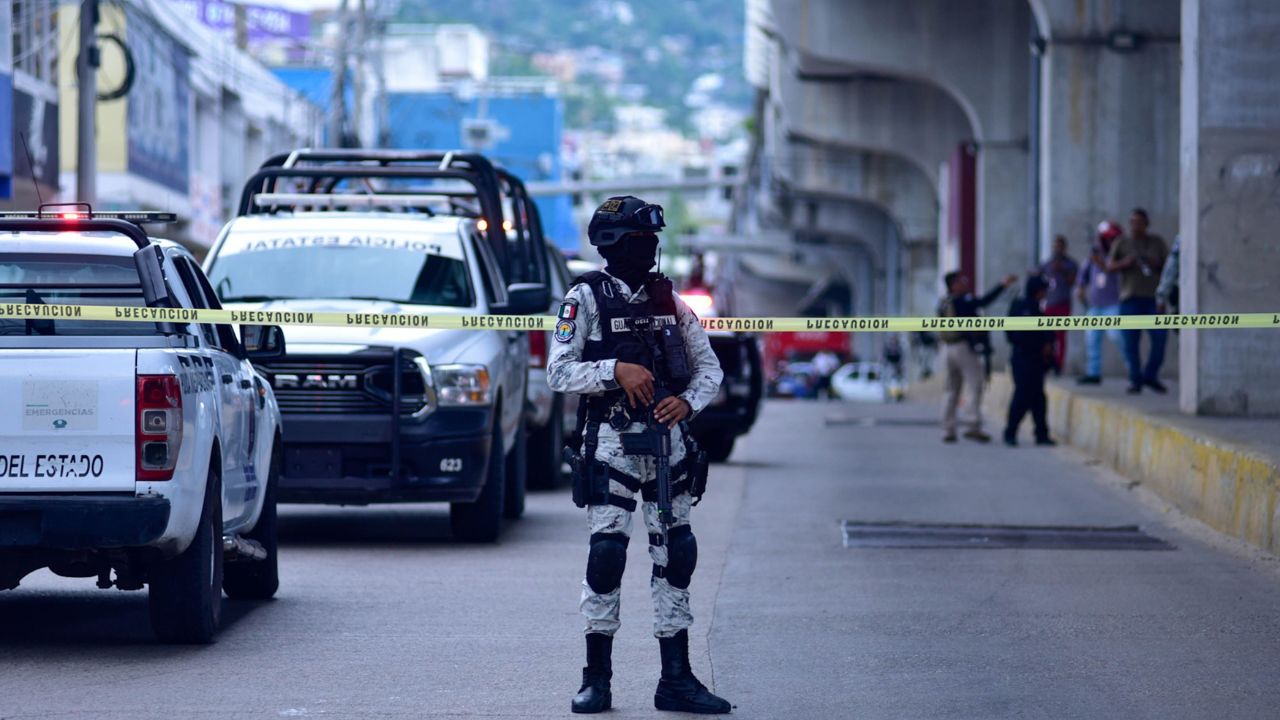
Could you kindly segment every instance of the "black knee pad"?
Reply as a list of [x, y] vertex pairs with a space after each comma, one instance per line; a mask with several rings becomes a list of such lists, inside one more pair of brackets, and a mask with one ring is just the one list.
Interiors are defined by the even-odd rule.
[[593, 591], [599, 594], [603, 594], [611, 592], [619, 587], [625, 567], [629, 537], [619, 533], [594, 533], [589, 540], [591, 544], [586, 573], [586, 581]]
[[665, 577], [671, 586], [681, 589], [688, 589], [697, 561], [697, 543], [689, 525], [676, 526], [668, 531], [667, 543], [668, 547], [668, 558], [665, 573]]

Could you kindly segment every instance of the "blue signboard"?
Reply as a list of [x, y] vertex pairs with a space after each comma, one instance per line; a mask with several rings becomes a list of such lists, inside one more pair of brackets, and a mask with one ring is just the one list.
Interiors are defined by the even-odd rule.
[[[284, 66], [271, 68], [272, 73], [287, 86], [300, 94], [308, 101], [320, 108], [329, 108], [332, 103], [332, 72], [329, 68]], [[349, 74], [345, 86], [346, 109], [354, 107], [354, 80]], [[337, 140], [328, 137], [327, 123], [324, 132], [324, 143], [328, 146], [333, 147], [339, 144]]]
[[[526, 181], [556, 181], [562, 178], [560, 147], [563, 125], [563, 104], [561, 98], [538, 91], [518, 92], [504, 90], [482, 100], [473, 92], [466, 97], [450, 92], [389, 94], [390, 145], [395, 148], [443, 149], [470, 148], [483, 153]], [[577, 249], [580, 243], [572, 217], [571, 199], [566, 196], [536, 198], [546, 237], [564, 249]]]
[[128, 42], [136, 67], [135, 82], [128, 96], [127, 143], [128, 171], [181, 193], [187, 193], [189, 188], [189, 136], [191, 105], [191, 91], [189, 81], [189, 57], [187, 49], [147, 17], [130, 6], [126, 6]]

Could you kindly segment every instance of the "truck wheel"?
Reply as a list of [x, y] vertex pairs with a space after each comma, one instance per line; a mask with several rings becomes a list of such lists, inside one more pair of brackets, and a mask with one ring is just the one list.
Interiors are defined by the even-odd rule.
[[193, 540], [186, 550], [174, 558], [163, 561], [152, 567], [150, 572], [149, 605], [152, 626], [160, 640], [167, 643], [204, 644], [212, 641], [220, 625], [223, 575], [222, 520], [222, 494], [218, 467], [211, 463], [203, 507]]
[[736, 441], [736, 436], [727, 432], [720, 432], [709, 434], [704, 438], [698, 438], [698, 445], [707, 452], [709, 461], [720, 463], [727, 461], [731, 454]]
[[266, 558], [259, 560], [240, 560], [225, 566], [223, 588], [229, 598], [241, 600], [266, 600], [272, 598], [278, 589], [278, 520], [276, 496], [281, 464], [279, 447], [273, 449], [264, 495], [264, 502], [258, 521], [252, 531], [244, 534], [245, 538], [258, 542], [267, 552]]
[[450, 514], [451, 531], [456, 539], [472, 542], [494, 542], [501, 533], [503, 522], [505, 479], [504, 444], [500, 423], [495, 419], [485, 482], [480, 495], [474, 503], [451, 503]]
[[516, 434], [516, 444], [506, 456], [506, 486], [504, 500], [504, 517], [508, 519], [519, 519], [523, 514], [525, 509], [528, 461], [527, 453], [528, 443], [526, 423], [522, 416]]
[[561, 469], [564, 443], [564, 397], [557, 394], [553, 402], [551, 414], [545, 427], [535, 429], [531, 432], [528, 443], [528, 487], [536, 489], [553, 489], [561, 485], [563, 477]]

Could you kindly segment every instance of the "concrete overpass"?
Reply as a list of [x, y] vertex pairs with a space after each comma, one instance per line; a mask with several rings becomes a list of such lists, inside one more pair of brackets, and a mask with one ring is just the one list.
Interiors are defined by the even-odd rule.
[[[1147, 208], [1155, 231], [1169, 240], [1181, 235], [1182, 309], [1187, 312], [1273, 311], [1280, 306], [1280, 285], [1273, 280], [1280, 252], [1273, 230], [1280, 220], [1280, 84], [1280, 6], [1264, 0], [902, 0], [747, 0], [746, 75], [759, 92], [755, 142], [736, 234], [780, 233], [793, 244], [793, 258], [818, 264], [835, 255], [849, 285], [871, 282], [870, 297], [852, 312], [929, 313], [940, 290], [940, 275], [962, 267], [982, 286], [1039, 264], [1054, 234], [1067, 235], [1076, 256], [1084, 255], [1100, 219], [1124, 219], [1133, 206]], [[1180, 408], [1192, 414], [1280, 415], [1280, 334], [1257, 331], [1207, 334], [1190, 330], [1179, 339]]]

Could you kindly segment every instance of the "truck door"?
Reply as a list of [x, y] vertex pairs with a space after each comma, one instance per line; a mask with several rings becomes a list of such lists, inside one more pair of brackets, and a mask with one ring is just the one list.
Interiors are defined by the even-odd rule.
[[[251, 461], [254, 416], [252, 379], [243, 361], [244, 351], [231, 325], [207, 325], [202, 327], [202, 337], [205, 342], [203, 361], [212, 364], [213, 386], [212, 391], [218, 405], [219, 438], [221, 443], [224, 523], [231, 525], [245, 516], [252, 506], [249, 501], [258, 493], [256, 470]], [[202, 272], [198, 271], [185, 257], [177, 257], [174, 261], [184, 285], [197, 308], [220, 309], [219, 304]]]
[[[504, 404], [501, 422], [505, 433], [517, 424], [524, 411], [525, 387], [528, 371], [528, 343], [522, 332], [514, 331], [496, 331], [503, 341], [503, 357], [504, 367], [495, 368], [495, 379], [499, 379], [506, 392], [507, 400]], [[473, 246], [477, 249], [486, 298], [490, 306], [506, 303], [508, 298], [505, 280], [489, 247], [476, 235], [473, 239]]]

